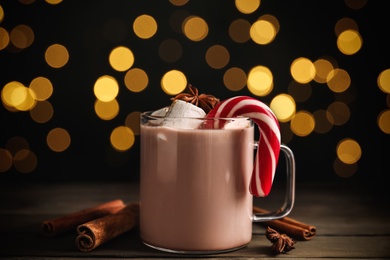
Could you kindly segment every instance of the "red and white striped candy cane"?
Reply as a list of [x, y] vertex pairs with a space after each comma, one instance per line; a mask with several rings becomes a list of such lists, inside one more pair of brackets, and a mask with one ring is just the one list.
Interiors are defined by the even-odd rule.
[[251, 118], [257, 125], [260, 132], [260, 138], [257, 150], [253, 171], [250, 184], [250, 191], [252, 195], [259, 197], [264, 197], [268, 195], [271, 189], [278, 160], [280, 151], [281, 140], [279, 124], [277, 118], [269, 107], [260, 101], [254, 98], [246, 96], [236, 96], [220, 102], [205, 116], [208, 118], [216, 118], [227, 117], [229, 118], [241, 116]]

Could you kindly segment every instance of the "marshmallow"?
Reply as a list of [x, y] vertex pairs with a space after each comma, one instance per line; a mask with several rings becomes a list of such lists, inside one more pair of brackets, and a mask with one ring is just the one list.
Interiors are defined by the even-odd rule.
[[[192, 104], [185, 101], [179, 100], [175, 100], [170, 107], [169, 111], [167, 112], [166, 117], [162, 124], [163, 126], [167, 126], [176, 128], [185, 129], [193, 129], [198, 128], [202, 124], [202, 120], [198, 120], [195, 118], [205, 118], [206, 114], [204, 110]], [[193, 117], [195, 119], [189, 119]]]

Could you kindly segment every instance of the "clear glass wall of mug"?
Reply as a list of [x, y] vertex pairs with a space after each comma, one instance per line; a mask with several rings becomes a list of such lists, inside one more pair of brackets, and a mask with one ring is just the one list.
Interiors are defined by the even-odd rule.
[[[252, 239], [252, 222], [257, 221], [266, 221], [283, 217], [291, 211], [294, 201], [295, 166], [293, 154], [289, 148], [282, 144], [281, 151], [286, 155], [287, 163], [287, 186], [285, 201], [279, 210], [264, 216], [252, 214], [253, 198], [248, 189], [253, 168], [254, 152], [256, 145], [254, 138], [254, 123], [248, 118], [226, 118], [222, 119], [214, 118], [210, 119], [202, 118], [168, 118], [152, 116], [150, 112], [141, 113], [140, 137], [141, 141], [140, 209], [140, 232], [143, 243], [156, 249], [177, 253], [204, 254], [225, 252], [245, 247]], [[214, 125], [224, 125], [223, 129], [208, 129], [200, 126], [210, 124], [211, 121]]]

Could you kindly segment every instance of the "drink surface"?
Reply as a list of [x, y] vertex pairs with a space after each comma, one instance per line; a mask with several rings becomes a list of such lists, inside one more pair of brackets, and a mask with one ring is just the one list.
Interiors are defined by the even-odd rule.
[[252, 234], [252, 197], [248, 188], [253, 167], [254, 127], [226, 129], [179, 129], [170, 127], [141, 125], [141, 171], [140, 194], [140, 225], [141, 237], [144, 242], [155, 247], [181, 251], [211, 251], [226, 250], [243, 246], [250, 242]]

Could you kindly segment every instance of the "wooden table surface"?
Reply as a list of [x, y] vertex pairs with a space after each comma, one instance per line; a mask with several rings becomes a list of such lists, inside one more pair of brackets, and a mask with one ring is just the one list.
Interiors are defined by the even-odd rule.
[[[41, 226], [42, 221], [74, 212], [115, 199], [121, 199], [127, 202], [137, 201], [139, 192], [138, 183], [0, 183], [0, 258], [35, 259], [63, 259], [102, 258], [106, 259], [125, 258], [185, 258], [186, 256], [161, 252], [147, 247], [140, 241], [138, 229], [131, 230], [89, 252], [80, 252], [75, 245], [76, 231], [58, 237], [50, 238], [43, 235]], [[253, 239], [247, 247], [228, 253], [195, 257], [200, 258], [231, 259], [277, 259], [282, 258], [305, 259], [390, 259], [390, 205], [384, 184], [380, 187], [367, 187], [362, 184], [353, 184], [346, 182], [336, 184], [328, 183], [296, 183], [296, 198], [294, 208], [288, 217], [316, 226], [317, 235], [311, 241], [298, 241], [292, 251], [274, 256], [270, 249], [271, 243], [265, 238], [265, 227], [257, 223], [253, 225]], [[283, 187], [275, 186], [267, 198], [254, 198], [254, 204], [270, 211], [282, 203]]]

